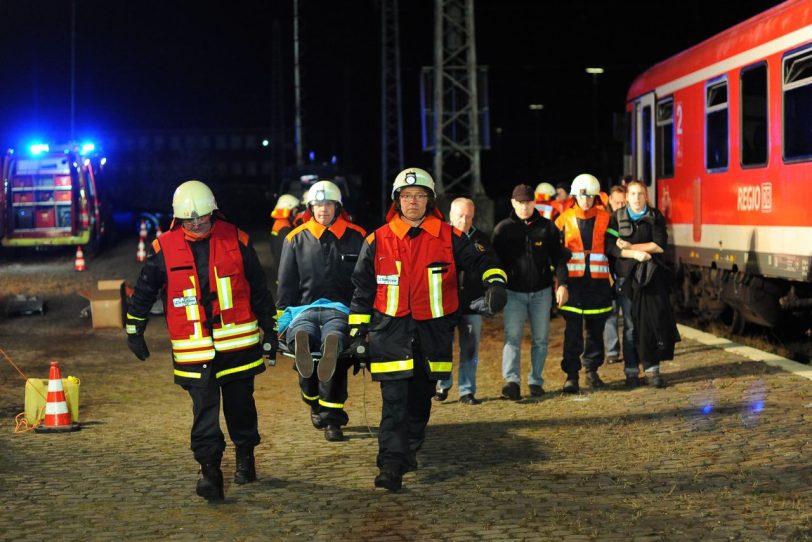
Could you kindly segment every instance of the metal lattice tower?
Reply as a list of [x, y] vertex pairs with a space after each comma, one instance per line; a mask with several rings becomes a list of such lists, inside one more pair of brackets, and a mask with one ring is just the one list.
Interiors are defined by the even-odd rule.
[[475, 41], [473, 0], [435, 0], [434, 68], [423, 68], [421, 89], [423, 102], [424, 150], [433, 151], [433, 172], [438, 195], [455, 194], [484, 195], [480, 169], [480, 150], [488, 148], [486, 83], [487, 75], [486, 69], [477, 67]]
[[381, 0], [381, 105], [382, 109], [381, 126], [381, 184], [382, 190], [381, 209], [385, 216], [389, 201], [389, 187], [396, 174], [404, 168], [403, 126], [400, 64], [398, 0]]

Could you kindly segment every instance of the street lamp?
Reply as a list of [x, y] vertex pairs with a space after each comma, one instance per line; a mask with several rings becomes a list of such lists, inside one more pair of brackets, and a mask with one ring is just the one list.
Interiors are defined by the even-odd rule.
[[592, 77], [592, 146], [597, 145], [597, 99], [598, 91], [597, 93], [598, 76], [604, 73], [604, 69], [600, 67], [587, 67], [584, 71]]

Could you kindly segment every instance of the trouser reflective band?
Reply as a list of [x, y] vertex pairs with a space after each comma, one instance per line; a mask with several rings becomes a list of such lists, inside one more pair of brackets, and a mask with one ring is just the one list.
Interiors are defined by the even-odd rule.
[[264, 359], [260, 357], [260, 359], [254, 362], [240, 366], [232, 368], [217, 372], [216, 375], [217, 378], [238, 372], [246, 371], [261, 365], [264, 363]]
[[319, 399], [319, 396], [317, 395], [313, 396], [309, 396], [302, 392], [302, 395], [305, 400], [312, 401]]
[[444, 373], [452, 371], [452, 361], [442, 362], [434, 362], [429, 360], [429, 368], [432, 373]]
[[199, 379], [202, 377], [201, 373], [197, 373], [193, 372], [183, 371], [176, 369], [174, 371], [174, 375], [181, 377], [188, 378]]
[[406, 360], [383, 362], [372, 362], [370, 365], [370, 373], [383, 373], [413, 370], [414, 363], [412, 358]]
[[328, 408], [333, 408], [340, 409], [344, 407], [344, 403], [333, 403], [325, 401], [321, 399], [319, 399], [318, 403], [320, 404], [318, 405]]
[[577, 314], [588, 315], [600, 314], [610, 312], [614, 309], [610, 307], [595, 309], [580, 309], [566, 305], [561, 306], [559, 310], [569, 311]]

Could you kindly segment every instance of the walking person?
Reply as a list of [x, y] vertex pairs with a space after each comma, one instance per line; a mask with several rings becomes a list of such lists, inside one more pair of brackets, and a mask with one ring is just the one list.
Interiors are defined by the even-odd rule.
[[[312, 185], [306, 196], [309, 220], [289, 233], [284, 242], [280, 266], [277, 311], [280, 337], [294, 354], [303, 401], [310, 407], [311, 424], [318, 429], [323, 429], [327, 441], [335, 442], [344, 440], [342, 427], [348, 423], [349, 418], [344, 408], [347, 397], [347, 366], [339, 366], [338, 354], [349, 346], [349, 329], [348, 318], [353, 291], [351, 276], [366, 233], [362, 228], [350, 222], [343, 208], [341, 191], [332, 181], [322, 180]], [[321, 351], [321, 355], [315, 372], [312, 353]]]
[[368, 342], [370, 372], [374, 381], [381, 382], [382, 412], [379, 432], [377, 462], [379, 470], [374, 485], [394, 492], [401, 488], [403, 474], [417, 468], [417, 453], [423, 445], [437, 380], [446, 379], [451, 375], [453, 331], [458, 319], [459, 304], [457, 274], [461, 270], [479, 276], [485, 289], [485, 305], [492, 314], [501, 310], [505, 301], [505, 273], [493, 265], [487, 253], [478, 251], [462, 233], [442, 220], [442, 215], [435, 207], [434, 181], [425, 170], [411, 167], [397, 174], [393, 185], [392, 200], [386, 223], [366, 238], [353, 275], [355, 290], [351, 307], [350, 321], [353, 350], [357, 352]]
[[552, 222], [540, 215], [534, 206], [535, 196], [533, 187], [521, 183], [514, 188], [511, 197], [512, 212], [509, 217], [499, 222], [494, 229], [493, 245], [501, 263], [507, 274], [507, 301], [503, 315], [505, 335], [502, 356], [502, 375], [505, 382], [501, 397], [515, 401], [522, 399], [520, 369], [521, 345], [525, 322], [529, 317], [531, 333], [531, 365], [527, 381], [531, 397], [541, 397], [544, 392], [542, 374], [547, 355], [550, 315], [553, 296], [552, 291], [555, 278], [563, 300], [567, 297], [567, 284], [566, 255], [562, 248], [559, 234]]
[[287, 235], [294, 227], [293, 223], [294, 215], [299, 204], [299, 200], [295, 196], [288, 194], [284, 194], [279, 197], [273, 210], [270, 215], [273, 220], [272, 227], [270, 233], [271, 259], [271, 268], [270, 281], [275, 294], [278, 284], [278, 272], [284, 240]]
[[150, 355], [144, 336], [150, 310], [159, 294], [164, 296], [165, 315], [173, 352], [174, 380], [190, 394], [193, 406], [193, 422], [191, 432], [191, 449], [200, 467], [201, 478], [197, 481], [196, 493], [211, 502], [224, 499], [223, 475], [220, 466], [226, 444], [219, 422], [221, 399], [229, 435], [236, 449], [235, 484], [246, 484], [256, 480], [254, 449], [260, 442], [254, 398], [254, 376], [265, 371], [265, 358], [273, 358], [276, 351], [276, 334], [274, 330], [274, 303], [258, 258], [248, 235], [226, 220], [217, 210], [217, 203], [210, 189], [203, 182], [192, 180], [179, 185], [173, 196], [174, 217], [169, 230], [154, 241], [133, 293], [127, 316], [126, 325], [128, 347], [142, 362]]
[[621, 296], [631, 300], [631, 313], [634, 323], [637, 359], [624, 358], [624, 370], [627, 388], [639, 385], [639, 359], [642, 364], [647, 383], [652, 387], [663, 388], [667, 384], [660, 372], [660, 362], [673, 359], [675, 343], [680, 340], [669, 296], [673, 276], [671, 270], [660, 257], [667, 242], [667, 232], [664, 217], [660, 211], [648, 205], [646, 187], [641, 181], [630, 181], [627, 185], [627, 205], [613, 214], [610, 223], [610, 231], [617, 232], [616, 246], [619, 250], [619, 257], [616, 264]]
[[[461, 270], [459, 279], [460, 317], [458, 326], [459, 354], [458, 374], [459, 402], [468, 405], [477, 405], [482, 403], [476, 396], [476, 373], [479, 362], [479, 347], [481, 334], [484, 293], [481, 277]], [[473, 200], [466, 198], [457, 198], [450, 203], [449, 222], [469, 240], [479, 252], [494, 253], [487, 235], [473, 225], [475, 206]], [[435, 400], [440, 402], [445, 401], [452, 386], [452, 377], [439, 381]]]

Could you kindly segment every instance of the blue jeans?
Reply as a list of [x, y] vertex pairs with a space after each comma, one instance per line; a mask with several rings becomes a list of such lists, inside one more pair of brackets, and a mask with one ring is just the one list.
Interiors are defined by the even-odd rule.
[[299, 330], [304, 330], [308, 333], [311, 353], [322, 351], [323, 340], [328, 334], [333, 333], [339, 336], [338, 352], [343, 351], [349, 345], [349, 331], [348, 316], [339, 310], [327, 308], [320, 308], [316, 307], [305, 311], [291, 323], [285, 333], [286, 342], [291, 352], [293, 352], [295, 335]]
[[628, 362], [633, 367], [637, 368], [637, 354], [634, 339], [634, 325], [632, 319], [632, 300], [623, 295], [619, 295], [617, 299], [613, 301], [613, 310], [607, 319], [603, 334], [603, 338], [607, 357], [620, 357], [620, 340], [618, 334], [618, 314], [622, 309], [623, 317], [623, 335], [622, 350], [624, 361]]
[[[481, 333], [482, 317], [476, 314], [462, 315], [458, 326], [459, 346], [458, 383], [460, 397], [469, 394], [476, 395], [476, 372], [478, 364], [478, 353]], [[438, 385], [440, 390], [449, 390], [453, 385], [451, 376], [445, 380], [441, 380]]]
[[531, 330], [531, 368], [528, 379], [528, 384], [543, 386], [542, 373], [547, 356], [550, 314], [552, 299], [552, 287], [541, 290], [534, 292], [518, 292], [507, 289], [507, 303], [503, 310], [505, 337], [502, 359], [502, 373], [505, 381], [520, 384], [520, 350], [525, 322], [529, 315]]

